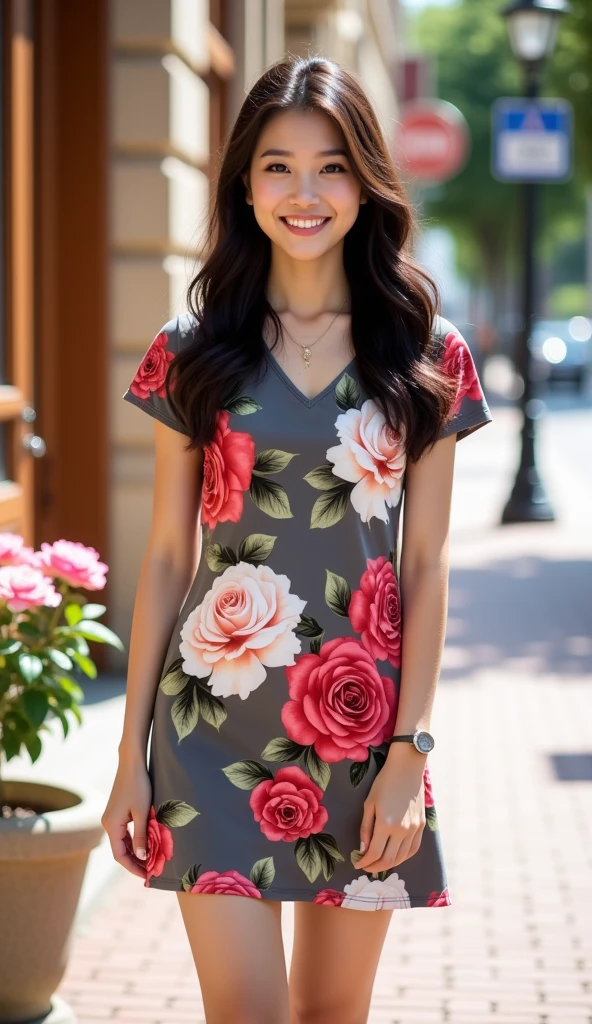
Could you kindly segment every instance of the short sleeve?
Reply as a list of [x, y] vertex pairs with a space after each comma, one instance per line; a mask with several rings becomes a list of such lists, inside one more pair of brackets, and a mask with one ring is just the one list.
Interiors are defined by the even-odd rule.
[[144, 355], [128, 388], [123, 395], [123, 399], [131, 403], [159, 421], [188, 436], [188, 432], [179, 419], [167, 395], [165, 381], [170, 364], [177, 353], [193, 339], [192, 323], [187, 314], [167, 322], [156, 335]]
[[448, 320], [439, 316], [436, 331], [436, 335], [440, 342], [439, 354], [441, 369], [456, 382], [457, 389], [450, 413], [439, 434], [438, 440], [456, 433], [457, 442], [493, 420], [492, 416], [483, 392], [472, 354], [466, 341], [458, 329]]

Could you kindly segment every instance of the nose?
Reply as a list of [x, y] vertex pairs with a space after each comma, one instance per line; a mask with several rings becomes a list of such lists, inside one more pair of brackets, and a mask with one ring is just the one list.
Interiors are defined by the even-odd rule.
[[290, 198], [291, 204], [307, 209], [318, 204], [319, 198], [313, 185], [306, 177], [302, 177], [297, 182], [294, 190]]

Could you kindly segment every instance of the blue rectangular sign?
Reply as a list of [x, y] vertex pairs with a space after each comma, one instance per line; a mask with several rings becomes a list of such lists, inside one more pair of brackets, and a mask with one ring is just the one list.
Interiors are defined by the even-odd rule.
[[526, 99], [505, 97], [496, 100], [492, 106], [492, 175], [500, 181], [545, 182], [559, 182], [569, 180], [572, 174], [572, 157], [573, 117], [571, 103], [562, 99]]

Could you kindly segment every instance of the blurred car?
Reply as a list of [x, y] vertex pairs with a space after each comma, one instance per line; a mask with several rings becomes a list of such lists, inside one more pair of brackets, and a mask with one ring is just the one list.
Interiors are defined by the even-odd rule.
[[576, 316], [569, 319], [538, 319], [533, 321], [529, 342], [533, 361], [533, 376], [540, 380], [573, 382], [578, 391], [584, 391], [592, 359], [592, 322], [585, 316]]

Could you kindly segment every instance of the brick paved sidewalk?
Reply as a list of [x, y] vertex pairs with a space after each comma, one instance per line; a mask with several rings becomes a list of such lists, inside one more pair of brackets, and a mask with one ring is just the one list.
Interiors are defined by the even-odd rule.
[[[590, 623], [592, 538], [583, 533], [586, 484], [573, 476], [552, 441], [544, 452], [544, 465], [553, 482], [562, 519], [558, 524], [494, 528], [514, 457], [510, 441], [515, 414], [502, 409], [493, 424], [459, 446], [452, 533], [452, 563], [448, 639], [433, 721], [437, 742], [430, 765], [453, 906], [394, 913], [375, 984], [370, 1024], [592, 1024], [592, 787], [590, 783], [592, 651]], [[110, 1020], [142, 1024], [196, 1024], [205, 1020], [194, 970], [174, 893], [145, 889], [141, 881], [123, 872], [106, 892], [100, 908], [79, 928], [60, 993], [76, 1009], [81, 1024]], [[291, 904], [284, 908], [286, 949], [290, 955]]]

